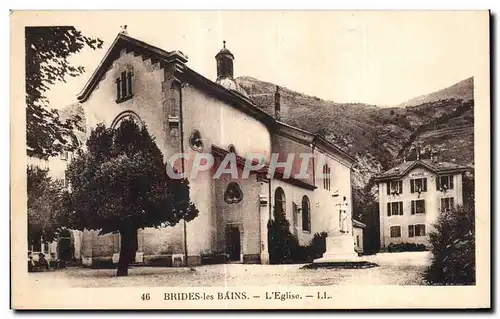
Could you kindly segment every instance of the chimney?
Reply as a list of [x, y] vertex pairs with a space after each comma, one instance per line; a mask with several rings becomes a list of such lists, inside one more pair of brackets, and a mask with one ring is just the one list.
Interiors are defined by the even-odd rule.
[[416, 159], [419, 160], [420, 160], [421, 147], [419, 146], [417, 146], [416, 149]]
[[281, 120], [281, 114], [280, 116], [281, 110], [281, 100], [280, 87], [278, 86], [276, 86], [275, 97], [275, 116], [277, 120]]
[[437, 163], [439, 159], [439, 155], [438, 157], [439, 152], [437, 150], [433, 149], [431, 152], [431, 160], [433, 163]]

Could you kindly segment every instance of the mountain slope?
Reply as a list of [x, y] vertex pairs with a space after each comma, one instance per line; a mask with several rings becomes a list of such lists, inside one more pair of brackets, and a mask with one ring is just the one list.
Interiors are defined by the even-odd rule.
[[[441, 159], [468, 165], [473, 164], [473, 101], [455, 98], [451, 96], [473, 97], [472, 77], [440, 91], [408, 101], [427, 101], [423, 103], [404, 107], [380, 108], [376, 106], [357, 103], [345, 104], [328, 101], [296, 92], [285, 88], [280, 88], [281, 100], [281, 121], [312, 132], [321, 134], [341, 148], [355, 157], [356, 162], [353, 168], [353, 186], [359, 189], [372, 186], [369, 183], [372, 176], [400, 162], [404, 154], [408, 154], [416, 143], [422, 143], [425, 149], [439, 148], [442, 154]], [[274, 84], [247, 77], [241, 77], [236, 80], [249, 94], [256, 104], [274, 117], [274, 94], [277, 88]]]
[[466, 101], [473, 99], [473, 88], [474, 86], [473, 77], [470, 77], [449, 87], [443, 89], [432, 93], [416, 97], [409, 100], [405, 102], [400, 104], [399, 107], [403, 107], [422, 104], [436, 101], [440, 100], [459, 99]]

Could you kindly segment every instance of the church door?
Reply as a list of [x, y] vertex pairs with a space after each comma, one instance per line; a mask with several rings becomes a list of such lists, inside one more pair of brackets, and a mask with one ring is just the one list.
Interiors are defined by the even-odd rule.
[[238, 227], [236, 226], [228, 226], [226, 235], [226, 239], [227, 251], [229, 255], [229, 260], [232, 261], [240, 261], [241, 247], [240, 236], [240, 232]]

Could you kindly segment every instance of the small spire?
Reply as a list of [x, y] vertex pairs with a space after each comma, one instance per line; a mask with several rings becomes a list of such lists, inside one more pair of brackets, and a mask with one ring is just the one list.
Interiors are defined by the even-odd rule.
[[223, 40], [223, 47], [225, 50], [226, 46], [226, 42], [227, 41]]
[[123, 30], [119, 33], [125, 34], [128, 34], [127, 29], [127, 25], [123, 25], [119, 27]]

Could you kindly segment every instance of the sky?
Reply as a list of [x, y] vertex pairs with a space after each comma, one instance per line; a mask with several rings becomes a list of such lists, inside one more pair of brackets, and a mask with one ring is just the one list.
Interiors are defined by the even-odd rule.
[[85, 66], [87, 72], [83, 75], [69, 80], [52, 88], [48, 95], [53, 107], [61, 107], [76, 102], [76, 97], [100, 61], [118, 33], [121, 25], [127, 24], [128, 35], [169, 51], [180, 50], [188, 56], [188, 66], [209, 79], [216, 80], [215, 54], [221, 49], [223, 40], [235, 56], [235, 76], [249, 76], [323, 99], [339, 102], [358, 102], [383, 106], [394, 106], [411, 98], [439, 90], [479, 73], [488, 57], [484, 53], [485, 39], [489, 37], [487, 12], [447, 11], [270, 11], [124, 11], [120, 12], [106, 11], [82, 12], [46, 12], [36, 17], [41, 23], [65, 25], [73, 25], [87, 36], [101, 38], [104, 42], [103, 49], [94, 51], [86, 49], [70, 58], [71, 63]]

